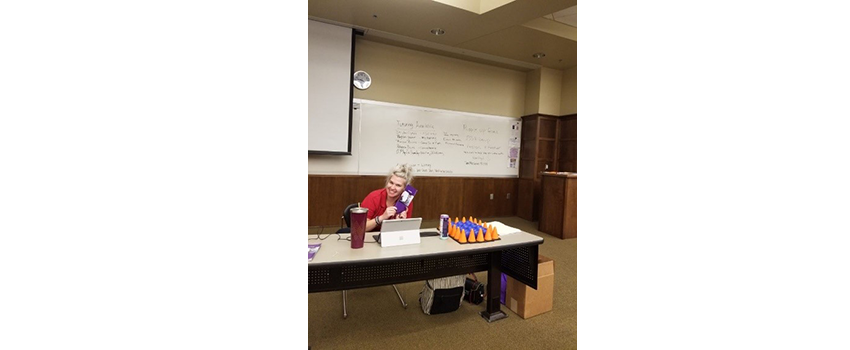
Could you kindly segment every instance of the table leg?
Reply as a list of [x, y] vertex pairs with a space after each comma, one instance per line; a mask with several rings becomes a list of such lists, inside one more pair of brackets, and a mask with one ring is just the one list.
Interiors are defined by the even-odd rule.
[[500, 266], [501, 262], [501, 251], [498, 251], [489, 253], [489, 264], [487, 284], [486, 309], [479, 314], [490, 323], [507, 317], [507, 314], [500, 310], [501, 280]]

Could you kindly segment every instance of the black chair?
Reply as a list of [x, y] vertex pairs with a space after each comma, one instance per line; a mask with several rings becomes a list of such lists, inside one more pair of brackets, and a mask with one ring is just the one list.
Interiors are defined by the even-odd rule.
[[[350, 211], [354, 208], [359, 207], [359, 203], [354, 203], [349, 205], [345, 208], [341, 217], [341, 228], [335, 233], [350, 233], [351, 222], [350, 217]], [[346, 320], [348, 315], [347, 313], [346, 302], [347, 297], [346, 290], [343, 290], [343, 316]], [[404, 300], [396, 286], [393, 284], [392, 286], [395, 291], [401, 302], [403, 307], [406, 309], [408, 305]]]
[[351, 209], [358, 207], [360, 203], [354, 203], [349, 205], [345, 208], [341, 217], [340, 229], [338, 229], [336, 233], [350, 233], [350, 213]]

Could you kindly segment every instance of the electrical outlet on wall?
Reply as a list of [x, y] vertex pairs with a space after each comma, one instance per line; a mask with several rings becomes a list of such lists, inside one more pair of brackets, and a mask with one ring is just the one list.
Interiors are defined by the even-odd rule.
[[492, 192], [490, 195], [490, 200], [493, 200], [494, 199], [494, 195]]
[[510, 193], [507, 193], [506, 199], [510, 199]]

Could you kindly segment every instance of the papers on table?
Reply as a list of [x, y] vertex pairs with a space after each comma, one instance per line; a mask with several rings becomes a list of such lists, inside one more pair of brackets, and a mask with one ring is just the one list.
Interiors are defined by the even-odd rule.
[[521, 230], [504, 224], [498, 221], [490, 221], [492, 222], [488, 222], [488, 224], [492, 225], [497, 231], [500, 236], [507, 235], [514, 233], [521, 232]]

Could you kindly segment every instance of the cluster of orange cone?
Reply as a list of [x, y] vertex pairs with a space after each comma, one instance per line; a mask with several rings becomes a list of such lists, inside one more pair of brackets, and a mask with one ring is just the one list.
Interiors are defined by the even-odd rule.
[[483, 230], [479, 230], [477, 236], [471, 237], [468, 239], [464, 231], [456, 224], [460, 222], [468, 222], [467, 221], [465, 216], [461, 221], [456, 217], [454, 221], [449, 220], [449, 236], [460, 243], [471, 243], [493, 241], [499, 239], [499, 235], [495, 227], [480, 220], [472, 218], [469, 221], [487, 229], [485, 234]]

